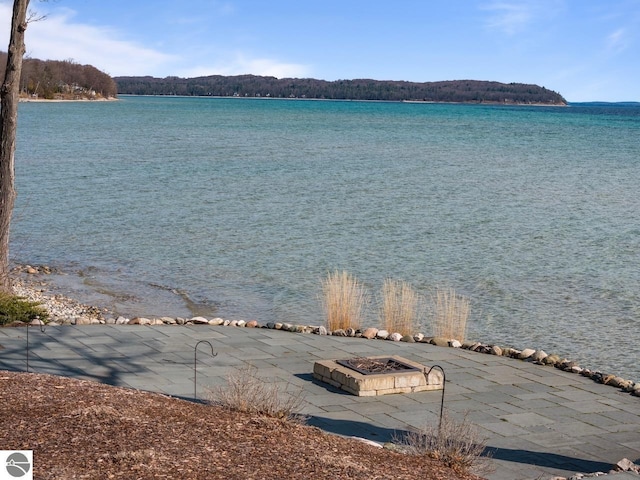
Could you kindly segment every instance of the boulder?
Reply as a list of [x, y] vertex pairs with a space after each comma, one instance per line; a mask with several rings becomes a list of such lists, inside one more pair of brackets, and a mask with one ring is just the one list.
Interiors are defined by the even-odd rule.
[[423, 340], [425, 336], [421, 333], [416, 333], [413, 337], [413, 338], [415, 342], [419, 342]]
[[214, 318], [209, 321], [209, 325], [216, 326], [218, 326], [223, 325], [224, 321], [222, 318]]
[[460, 348], [462, 347], [462, 343], [459, 341], [455, 339], [452, 339], [449, 345], [454, 348]]
[[126, 318], [122, 316], [120, 316], [115, 320], [115, 324], [118, 325], [124, 325], [129, 323], [129, 319]]
[[385, 340], [389, 336], [389, 332], [387, 330], [381, 329], [376, 333], [376, 338], [379, 339]]
[[378, 332], [378, 329], [374, 327], [370, 327], [365, 329], [362, 333], [362, 337], [369, 339], [371, 339], [375, 338]]
[[518, 355], [518, 358], [522, 360], [525, 360], [530, 358], [535, 352], [535, 350], [530, 348], [525, 348], [525, 349], [521, 351]]
[[531, 355], [530, 360], [534, 362], [541, 363], [548, 355], [542, 350], [537, 350]]
[[328, 332], [325, 326], [322, 325], [318, 327], [315, 333], [316, 333], [319, 335], [327, 335], [328, 333]]
[[332, 332], [333, 337], [334, 336], [345, 337], [347, 336], [345, 330], [343, 329], [338, 329]]
[[410, 343], [415, 343], [415, 340], [413, 336], [411, 335], [405, 335], [401, 337], [401, 341], [403, 342]]
[[258, 327], [258, 323], [257, 320], [249, 320], [245, 325], [246, 328], [254, 328]]
[[208, 319], [205, 318], [200, 316], [192, 317], [190, 321], [194, 323], [192, 324], [207, 324], [209, 323]]
[[433, 346], [434, 345], [441, 347], [448, 347], [449, 345], [450, 340], [443, 337], [433, 337], [430, 342]]
[[501, 356], [502, 356], [503, 352], [502, 348], [498, 346], [495, 345], [490, 347], [490, 353], [494, 355]]
[[387, 338], [387, 340], [396, 341], [396, 342], [401, 340], [403, 336], [399, 333], [397, 332], [393, 332], [395, 333], [391, 333]]

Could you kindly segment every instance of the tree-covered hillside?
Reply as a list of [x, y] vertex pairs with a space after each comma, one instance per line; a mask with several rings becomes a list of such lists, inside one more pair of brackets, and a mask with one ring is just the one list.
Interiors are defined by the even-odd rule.
[[220, 96], [298, 98], [404, 101], [527, 104], [565, 105], [567, 101], [559, 94], [540, 86], [516, 83], [505, 84], [497, 82], [466, 80], [418, 83], [402, 81], [382, 81], [367, 79], [327, 81], [308, 78], [300, 79], [267, 77], [251, 75], [229, 76], [213, 76], [190, 78], [168, 77], [164, 78], [146, 77], [114, 77], [120, 94], [151, 95]]
[[[26, 58], [23, 63], [20, 85], [20, 95], [26, 97], [49, 99], [87, 99], [110, 98], [117, 96], [117, 86], [114, 80], [107, 74], [90, 65], [81, 65], [71, 61], [61, 61], [32, 59]], [[0, 52], [0, 78], [3, 78], [6, 66], [7, 56], [6, 52]]]

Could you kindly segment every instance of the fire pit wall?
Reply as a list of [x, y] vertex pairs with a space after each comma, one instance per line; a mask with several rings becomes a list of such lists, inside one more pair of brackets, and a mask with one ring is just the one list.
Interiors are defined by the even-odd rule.
[[358, 396], [373, 396], [391, 394], [420, 392], [421, 391], [439, 390], [443, 388], [443, 373], [435, 368], [428, 375], [424, 373], [429, 371], [429, 367], [411, 361], [398, 356], [367, 357], [371, 359], [391, 359], [414, 368], [383, 373], [364, 374], [340, 364], [335, 360], [321, 360], [315, 362], [313, 376], [318, 380], [329, 384]]

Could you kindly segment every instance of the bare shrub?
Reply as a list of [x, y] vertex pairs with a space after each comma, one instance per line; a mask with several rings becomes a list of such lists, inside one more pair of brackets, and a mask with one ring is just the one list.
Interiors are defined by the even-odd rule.
[[432, 298], [434, 310], [433, 334], [436, 336], [465, 341], [467, 322], [470, 311], [469, 300], [467, 297], [457, 294], [453, 288], [441, 289], [443, 288], [437, 288]]
[[381, 298], [380, 315], [383, 328], [390, 332], [398, 332], [404, 335], [410, 335], [415, 333], [420, 317], [421, 301], [420, 297], [412, 286], [407, 282], [389, 279], [386, 279], [383, 285]]
[[226, 376], [226, 385], [217, 386], [210, 390], [209, 399], [211, 403], [231, 410], [266, 416], [290, 421], [304, 422], [305, 417], [297, 412], [304, 402], [303, 389], [290, 389], [291, 383], [284, 385], [271, 381], [265, 381], [258, 377], [257, 368], [249, 365]]
[[327, 328], [331, 331], [350, 328], [358, 329], [360, 326], [365, 306], [367, 302], [367, 296], [365, 290], [360, 284], [356, 278], [345, 271], [340, 272], [336, 271], [328, 274], [327, 278], [322, 282], [324, 307], [327, 323]]
[[469, 422], [466, 413], [461, 421], [456, 421], [450, 417], [448, 413], [444, 413], [440, 425], [427, 426], [417, 431], [408, 432], [404, 437], [395, 440], [400, 444], [401, 450], [409, 454], [418, 455], [426, 455], [443, 463], [458, 472], [465, 473], [472, 471], [477, 474], [487, 473], [491, 472], [490, 456], [486, 454], [486, 439], [481, 437], [476, 426]]

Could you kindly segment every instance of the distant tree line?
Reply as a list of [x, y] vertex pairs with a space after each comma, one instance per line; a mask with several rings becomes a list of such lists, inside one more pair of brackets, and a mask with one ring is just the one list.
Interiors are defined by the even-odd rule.
[[536, 104], [565, 105], [566, 101], [560, 94], [536, 85], [513, 83], [507, 84], [496, 82], [467, 80], [418, 83], [403, 81], [381, 81], [366, 79], [327, 81], [308, 78], [301, 79], [293, 78], [278, 79], [274, 77], [257, 76], [253, 75], [225, 76], [214, 75], [205, 77], [187, 78], [171, 77], [161, 78], [149, 77], [115, 77], [119, 93], [141, 95], [217, 96], [334, 99], [397, 101], [453, 102], [471, 103]]
[[[117, 84], [109, 75], [90, 65], [81, 65], [70, 60], [62, 61], [31, 59], [27, 57], [23, 62], [20, 84], [20, 95], [48, 99], [58, 99], [108, 98], [117, 96]], [[0, 75], [4, 77], [4, 71], [6, 64], [7, 56], [6, 52], [0, 52]]]

